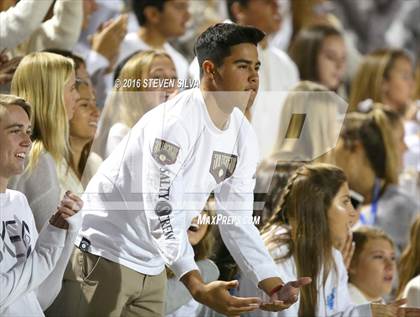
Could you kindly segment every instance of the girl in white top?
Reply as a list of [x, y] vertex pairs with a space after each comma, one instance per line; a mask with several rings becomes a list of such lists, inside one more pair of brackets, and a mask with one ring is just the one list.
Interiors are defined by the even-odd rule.
[[369, 227], [361, 227], [352, 233], [355, 244], [355, 251], [350, 264], [349, 273], [349, 293], [354, 304], [364, 304], [372, 302], [384, 302], [384, 297], [390, 295], [392, 288], [392, 283], [396, 273], [396, 262], [395, 245], [391, 238], [380, 229]]
[[410, 232], [410, 239], [408, 244], [401, 257], [398, 269], [399, 273], [399, 280], [400, 282], [397, 294], [401, 297], [407, 298], [407, 306], [416, 307], [420, 308], [420, 216], [418, 216], [412, 226]]
[[55, 54], [40, 52], [30, 54], [23, 58], [14, 75], [11, 86], [11, 91], [29, 101], [32, 105], [32, 111], [33, 146], [27, 158], [27, 164], [25, 172], [18, 178], [13, 180], [10, 188], [16, 189], [24, 193], [28, 199], [29, 204], [33, 212], [38, 231], [42, 228], [59, 202], [65, 190], [60, 191], [57, 169], [63, 160], [69, 161], [69, 133], [68, 120], [72, 118], [76, 101], [79, 96], [75, 86], [75, 74], [73, 60]]
[[[316, 164], [300, 167], [289, 181], [278, 208], [261, 232], [267, 246], [276, 262], [281, 275], [291, 279], [301, 276], [312, 276], [312, 283], [301, 289], [301, 294], [297, 302], [288, 309], [278, 313], [270, 313], [259, 311], [249, 314], [253, 316], [373, 316], [394, 316], [390, 312], [395, 312], [397, 306], [390, 307], [378, 304], [354, 306], [351, 302], [347, 287], [347, 271], [340, 252], [334, 246], [345, 242], [352, 217], [355, 212], [350, 201], [349, 190], [344, 172], [335, 166], [324, 164]], [[243, 279], [240, 290], [242, 296], [257, 292], [251, 288], [247, 280]]]

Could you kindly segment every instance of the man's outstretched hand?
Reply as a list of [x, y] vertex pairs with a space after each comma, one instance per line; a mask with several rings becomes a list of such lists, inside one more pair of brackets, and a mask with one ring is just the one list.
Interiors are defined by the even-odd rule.
[[300, 288], [310, 283], [311, 283], [312, 279], [308, 277], [302, 277], [295, 281], [291, 281], [283, 285], [280, 289], [270, 296], [270, 301], [261, 304], [260, 309], [268, 311], [280, 311], [288, 308], [298, 300], [299, 292]]
[[203, 304], [220, 313], [230, 317], [238, 317], [243, 313], [254, 311], [260, 307], [261, 299], [257, 297], [238, 297], [230, 295], [229, 289], [236, 288], [239, 284], [237, 280], [227, 282], [223, 281], [216, 281], [205, 284], [204, 283], [198, 271], [190, 271], [181, 278], [182, 281], [190, 291], [195, 300]]

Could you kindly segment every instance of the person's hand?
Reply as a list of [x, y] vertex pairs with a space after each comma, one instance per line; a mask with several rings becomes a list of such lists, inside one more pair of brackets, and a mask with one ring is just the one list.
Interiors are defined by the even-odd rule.
[[298, 299], [299, 293], [299, 289], [304, 286], [312, 282], [312, 279], [308, 277], [302, 277], [295, 281], [291, 281], [285, 284], [277, 291], [270, 295], [270, 301], [261, 305], [260, 309], [268, 311], [280, 311], [288, 308], [295, 303]]
[[117, 60], [119, 54], [120, 46], [127, 32], [128, 16], [125, 14], [119, 17], [114, 21], [108, 21], [92, 36], [91, 41], [91, 49], [97, 52], [102, 55], [108, 60], [110, 64], [111, 69]]
[[229, 316], [238, 316], [243, 313], [253, 311], [259, 308], [261, 301], [258, 297], [248, 297], [250, 298], [231, 296], [227, 290], [238, 287], [239, 282], [235, 280], [230, 282], [220, 281], [216, 281], [203, 285], [201, 289], [194, 294], [194, 298], [199, 302], [222, 314]]
[[10, 82], [11, 81], [15, 71], [19, 64], [22, 58], [23, 57], [17, 57], [10, 60], [8, 58], [6, 54], [4, 54], [4, 51], [0, 53], [0, 85], [2, 85]]
[[68, 229], [69, 225], [66, 219], [76, 214], [83, 206], [83, 201], [76, 195], [69, 191], [67, 191], [64, 196], [54, 215], [49, 220], [50, 224], [58, 228], [63, 229]]
[[352, 258], [355, 250], [355, 244], [352, 240], [352, 233], [350, 229], [349, 232], [347, 236], [345, 241], [341, 244], [337, 246], [338, 250], [341, 252], [346, 268], [349, 269], [351, 261]]
[[404, 312], [403, 311], [401, 305], [403, 305], [406, 303], [406, 299], [400, 299], [390, 304], [386, 304], [374, 303], [371, 304], [372, 317], [402, 317], [405, 316], [400, 314]]

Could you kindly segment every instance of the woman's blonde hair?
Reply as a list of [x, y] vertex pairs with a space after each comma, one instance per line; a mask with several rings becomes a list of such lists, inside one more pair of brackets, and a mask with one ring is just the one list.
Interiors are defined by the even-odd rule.
[[169, 58], [172, 62], [171, 58], [166, 52], [160, 51], [149, 50], [136, 53], [127, 59], [124, 65], [121, 69], [115, 81], [121, 84], [116, 86], [110, 98], [107, 101], [99, 123], [97, 137], [93, 145], [93, 150], [103, 157], [106, 157], [106, 145], [110, 128], [117, 123], [122, 123], [131, 129], [135, 124], [153, 105], [147, 105], [144, 95], [137, 93], [145, 90], [144, 84], [144, 80], [149, 78], [150, 67], [156, 57], [164, 56]]
[[134, 92], [145, 91], [144, 80], [148, 79], [151, 65], [156, 57], [164, 56], [172, 60], [170, 56], [166, 52], [160, 51], [149, 50], [137, 53], [130, 58], [128, 60], [123, 67], [118, 77], [121, 83], [135, 79], [136, 80], [140, 79], [141, 86], [135, 85], [126, 85], [122, 84], [116, 91], [123, 94], [119, 94], [121, 98], [121, 104], [119, 104], [119, 112], [120, 122], [124, 123], [130, 128], [149, 110], [147, 105], [146, 105], [134, 95], [129, 92]]
[[401, 297], [405, 288], [405, 287], [410, 280], [420, 274], [420, 216], [418, 216], [414, 222], [411, 227], [410, 234], [410, 238], [409, 242], [407, 246], [403, 252], [400, 260], [398, 268], [399, 274], [399, 285], [397, 293], [399, 298]]
[[411, 62], [410, 56], [405, 51], [397, 49], [381, 49], [367, 55], [365, 57], [362, 61], [352, 81], [349, 99], [349, 111], [358, 111], [358, 107], [359, 103], [367, 99], [370, 99], [374, 102], [383, 102], [382, 98], [383, 96], [383, 82], [389, 78], [389, 74], [395, 63], [398, 58], [405, 58]]
[[72, 60], [56, 54], [41, 52], [36, 52], [28, 55], [23, 58], [15, 72], [11, 85], [11, 92], [27, 100], [32, 106], [32, 115], [33, 145], [30, 153], [28, 167], [30, 170], [35, 167], [42, 152], [47, 151], [58, 164], [63, 158], [69, 161], [69, 127], [64, 98], [64, 87], [74, 70], [74, 65]]

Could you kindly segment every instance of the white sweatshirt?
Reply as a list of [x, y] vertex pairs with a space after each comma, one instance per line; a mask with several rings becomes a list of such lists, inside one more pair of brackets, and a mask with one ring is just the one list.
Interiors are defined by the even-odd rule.
[[[54, 6], [54, 10], [52, 18], [44, 22], [31, 34], [29, 38], [16, 48], [15, 52], [13, 52], [15, 56], [27, 54], [31, 52], [39, 51], [52, 48], [68, 50], [72, 51], [80, 35], [82, 26], [83, 14], [83, 5], [82, 1], [68, 0], [57, 0]], [[40, 3], [44, 1], [36, 1]], [[30, 20], [31, 16], [27, 19]]]
[[[194, 261], [194, 254], [187, 237], [187, 229], [193, 217], [198, 216], [203, 208], [210, 193], [214, 190], [218, 214], [225, 216], [242, 216], [241, 221], [251, 220], [253, 205], [254, 176], [257, 164], [258, 152], [255, 135], [250, 125], [240, 110], [236, 108], [232, 112], [228, 126], [225, 130], [219, 130], [213, 123], [208, 114], [201, 91], [197, 88], [183, 92], [174, 98], [146, 113], [101, 166], [87, 187], [84, 197], [83, 223], [75, 245], [85, 244], [87, 251], [128, 267], [144, 274], [153, 275], [160, 274], [166, 263], [178, 277], [197, 268]], [[251, 223], [241, 225], [235, 224], [219, 225], [222, 238], [243, 271], [256, 283], [268, 277], [279, 276], [275, 265], [264, 245], [255, 226]]]
[[[353, 305], [348, 291], [348, 286], [347, 282], [348, 278], [347, 271], [341, 253], [337, 250], [333, 248], [332, 253], [337, 270], [337, 275], [333, 269], [328, 275], [325, 286], [322, 285], [323, 270], [322, 269], [317, 279], [317, 294], [318, 296], [317, 301], [316, 316], [356, 317], [371, 317], [371, 311], [370, 304], [360, 305], [357, 306]], [[287, 309], [280, 312], [270, 312], [258, 310], [251, 313], [244, 314], [244, 316], [267, 317], [294, 317], [298, 316], [300, 301], [300, 297], [298, 301]], [[277, 266], [284, 281], [297, 280], [296, 266], [293, 256], [277, 263]], [[247, 274], [241, 274], [241, 278], [239, 284], [239, 296], [254, 296], [261, 293], [247, 278]], [[283, 245], [271, 251], [272, 257], [277, 258], [287, 254], [288, 250], [287, 245]]]
[[6, 11], [0, 12], [0, 50], [7, 48], [12, 49], [25, 40], [40, 26], [49, 8], [53, 2], [53, 0], [45, 0], [41, 1], [35, 0], [22, 0]]
[[1, 223], [0, 258], [0, 316], [43, 316], [43, 312], [54, 300], [61, 288], [62, 277], [70, 255], [75, 234], [74, 229], [78, 228], [71, 225], [72, 232], [54, 227], [47, 223], [38, 236], [33, 216], [25, 196], [18, 191], [6, 190], [5, 194], [0, 192], [0, 219]]

